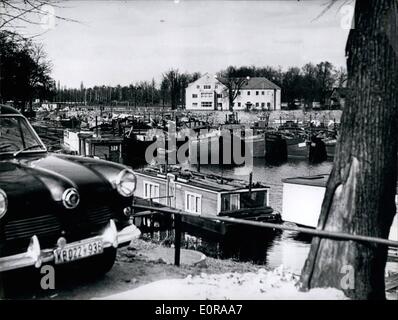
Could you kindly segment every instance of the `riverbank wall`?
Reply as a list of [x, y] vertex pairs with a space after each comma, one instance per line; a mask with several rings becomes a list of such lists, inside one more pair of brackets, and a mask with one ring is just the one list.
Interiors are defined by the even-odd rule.
[[[276, 111], [236, 111], [239, 120], [243, 124], [253, 123], [260, 120], [260, 118], [269, 115], [269, 125], [278, 124], [288, 121], [292, 121], [302, 123], [313, 121], [327, 124], [331, 121], [336, 123], [340, 123], [342, 112], [341, 110], [305, 111], [301, 110], [280, 110]], [[211, 123], [224, 123], [227, 116], [232, 113], [229, 111], [191, 111], [190, 115], [206, 120]]]

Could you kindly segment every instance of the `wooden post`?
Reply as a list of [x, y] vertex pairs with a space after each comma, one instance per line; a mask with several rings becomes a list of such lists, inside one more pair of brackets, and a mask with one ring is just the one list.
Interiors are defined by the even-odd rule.
[[253, 176], [253, 172], [250, 172], [249, 177], [249, 193], [250, 197], [252, 193], [252, 188]]
[[170, 189], [169, 191], [170, 185], [170, 178], [167, 172], [167, 168], [166, 171], [166, 206], [170, 206]]
[[151, 239], [153, 239], [154, 233], [154, 214], [151, 214], [150, 217], [150, 231]]
[[[150, 216], [150, 224], [149, 229], [150, 227], [150, 234], [152, 240], [153, 238], [154, 233], [153, 229], [154, 227], [153, 219], [154, 215], [152, 214]], [[150, 200], [150, 207], [153, 207], [153, 201], [151, 197]], [[153, 211], [151, 211], [152, 212], [153, 214]]]
[[174, 215], [175, 229], [175, 244], [174, 242], [175, 248], [175, 264], [176, 266], [180, 266], [180, 260], [181, 240], [181, 215], [177, 214]]
[[197, 137], [197, 147], [196, 151], [197, 163], [197, 170], [199, 173], [201, 169], [201, 165], [200, 163], [201, 159], [200, 154], [201, 150], [200, 146], [201, 142], [200, 142], [201, 140], [198, 132]]

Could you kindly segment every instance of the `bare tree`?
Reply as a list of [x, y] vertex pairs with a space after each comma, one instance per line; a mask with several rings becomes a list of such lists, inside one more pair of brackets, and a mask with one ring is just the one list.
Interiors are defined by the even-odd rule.
[[235, 99], [240, 95], [240, 91], [248, 82], [250, 78], [245, 68], [236, 68], [230, 65], [227, 69], [220, 72], [217, 77], [219, 81], [225, 85], [226, 89], [226, 94], [228, 95], [229, 109], [232, 113]]
[[14, 31], [22, 26], [27, 24], [32, 25], [43, 25], [43, 17], [48, 17], [52, 19], [59, 20], [72, 21], [76, 22], [78, 21], [55, 14], [55, 11], [48, 10], [51, 8], [60, 8], [63, 1], [59, 0], [0, 0], [0, 30], [8, 29]]
[[344, 87], [346, 83], [347, 79], [347, 72], [345, 68], [342, 67], [338, 69], [334, 75], [334, 81], [335, 79], [334, 86], [337, 87]]
[[180, 73], [178, 69], [171, 69], [162, 74], [161, 91], [163, 106], [165, 102], [169, 96], [172, 109], [176, 109], [178, 105], [185, 106], [185, 89], [188, 85], [190, 83], [200, 78], [200, 72], [188, 73]]
[[25, 104], [29, 103], [31, 107], [33, 99], [38, 99], [48, 98], [55, 90], [55, 84], [51, 77], [51, 65], [41, 45], [35, 43], [29, 39], [24, 40], [20, 39], [16, 41], [14, 36], [5, 31], [0, 31], [0, 101], [12, 101], [24, 111]]
[[[398, 97], [397, 29], [398, 13], [398, 4], [396, 0], [356, 0], [354, 17], [355, 29], [351, 29], [346, 46], [349, 95], [341, 118], [341, 133], [336, 152], [333, 169], [329, 178], [318, 224], [318, 229], [387, 238], [396, 211], [395, 202], [397, 173]], [[341, 241], [315, 237], [301, 276], [302, 290], [318, 287], [332, 287], [342, 289], [350, 298], [365, 299], [385, 299], [384, 274], [388, 250], [387, 246], [349, 241]]]

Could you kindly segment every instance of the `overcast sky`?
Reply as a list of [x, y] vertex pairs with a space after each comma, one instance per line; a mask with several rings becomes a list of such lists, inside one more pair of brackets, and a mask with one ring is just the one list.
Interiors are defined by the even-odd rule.
[[202, 1], [192, 0], [134, 1], [69, 1], [63, 9], [57, 8], [55, 14], [79, 20], [80, 24], [60, 21], [55, 28], [51, 29], [39, 38], [44, 44], [49, 57], [53, 63], [53, 77], [67, 87], [78, 87], [83, 80], [85, 87], [96, 85], [124, 85], [141, 80], [159, 80], [163, 72], [171, 68], [177, 68], [182, 71], [216, 72], [230, 65], [280, 66], [284, 68], [291, 66], [301, 66], [307, 62], [315, 63], [327, 60], [338, 66], [345, 66], [344, 49], [348, 31], [340, 25], [344, 15], [338, 4], [317, 19], [330, 0], [282, 1]]

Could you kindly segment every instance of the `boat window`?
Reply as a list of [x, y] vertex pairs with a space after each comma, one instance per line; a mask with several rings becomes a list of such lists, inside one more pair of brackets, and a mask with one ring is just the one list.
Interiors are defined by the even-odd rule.
[[201, 195], [189, 192], [185, 192], [185, 210], [188, 212], [192, 213], [201, 214], [201, 203], [202, 197]]
[[268, 195], [267, 191], [263, 190], [265, 191], [255, 191], [251, 192], [251, 194], [248, 192], [241, 193], [240, 204], [241, 208], [251, 208], [266, 207], [268, 203], [268, 198], [267, 200]]
[[222, 197], [221, 211], [226, 211], [239, 210], [240, 208], [240, 194], [238, 193], [234, 193], [236, 194], [223, 194]]
[[159, 184], [153, 183], [148, 181], [144, 181], [144, 198], [147, 199], [153, 199], [154, 202], [158, 202], [160, 201], [159, 196]]

